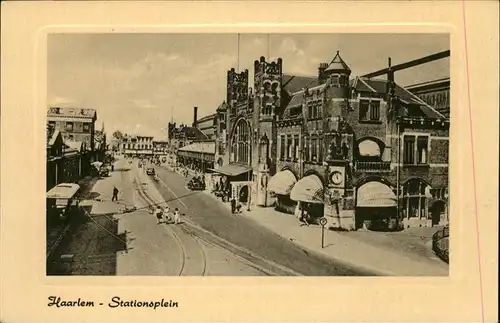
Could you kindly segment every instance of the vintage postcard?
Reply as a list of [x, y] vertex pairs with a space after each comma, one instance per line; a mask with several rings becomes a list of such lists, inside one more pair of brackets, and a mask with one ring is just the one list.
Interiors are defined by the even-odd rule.
[[[363, 19], [374, 4], [360, 2], [353, 5], [363, 13], [345, 25], [343, 16], [329, 26], [323, 19], [315, 25], [302, 22], [260, 20], [248, 13], [264, 3], [234, 4], [235, 16], [246, 14], [253, 24], [213, 18], [212, 26], [203, 24], [206, 11], [234, 10], [227, 3], [133, 3], [99, 3], [104, 10], [90, 18], [96, 7], [90, 3], [6, 5], [7, 26], [24, 10], [34, 15], [39, 8], [47, 15], [18, 32], [31, 36], [30, 41], [13, 39], [14, 31], [1, 32], [9, 36], [9, 47], [2, 46], [2, 63], [32, 66], [29, 83], [21, 87], [29, 99], [19, 109], [2, 100], [2, 253], [8, 253], [2, 271], [10, 280], [2, 285], [2, 295], [13, 295], [14, 280], [23, 284], [34, 310], [22, 313], [20, 295], [1, 301], [4, 322], [23, 322], [41, 312], [47, 320], [70, 322], [124, 321], [202, 321], [303, 322], [388, 321], [493, 322], [495, 300], [484, 283], [491, 284], [492, 246], [483, 245], [497, 234], [487, 215], [496, 211], [494, 204], [480, 203], [479, 180], [487, 181], [480, 166], [486, 126], [479, 126], [478, 105], [494, 113], [491, 98], [498, 89], [498, 76], [489, 78], [494, 86], [479, 99], [470, 89], [473, 82], [489, 82], [476, 76], [498, 53], [498, 31], [483, 35], [492, 55], [472, 63], [471, 38], [479, 35], [463, 29], [473, 23], [462, 20], [468, 12], [475, 20], [491, 5], [436, 3], [443, 11], [429, 12], [430, 3], [404, 3], [400, 13], [422, 12], [415, 24], [403, 24], [386, 11], [392, 2], [379, 4], [379, 26]], [[181, 13], [196, 9], [198, 17], [170, 22], [153, 14], [159, 9]], [[352, 7], [346, 2], [323, 4], [308, 3], [289, 9], [297, 15], [300, 7]], [[114, 9], [124, 10], [127, 20], [105, 21], [103, 14]], [[24, 44], [29, 62], [12, 55], [15, 42]], [[2, 84], [21, 76], [2, 73]], [[436, 18], [447, 9], [446, 24]], [[54, 18], [53, 13], [65, 11], [68, 16]], [[138, 7], [151, 15], [137, 16]], [[498, 22], [493, 14], [484, 24]]]

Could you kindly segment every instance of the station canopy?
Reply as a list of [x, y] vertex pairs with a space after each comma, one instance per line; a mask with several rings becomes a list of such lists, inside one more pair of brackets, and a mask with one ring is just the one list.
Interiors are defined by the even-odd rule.
[[248, 172], [252, 170], [253, 169], [245, 165], [235, 164], [228, 164], [216, 169], [211, 169], [211, 171], [222, 174], [228, 176], [237, 176]]
[[215, 142], [196, 142], [178, 149], [178, 152], [190, 152], [206, 154], [215, 154]]

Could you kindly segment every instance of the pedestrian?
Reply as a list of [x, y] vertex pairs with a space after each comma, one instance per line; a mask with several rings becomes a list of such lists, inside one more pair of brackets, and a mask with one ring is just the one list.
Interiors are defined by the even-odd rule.
[[118, 196], [119, 190], [115, 187], [117, 186], [113, 186], [113, 192], [112, 201], [118, 201]]
[[176, 207], [173, 215], [174, 224], [178, 224], [180, 221], [180, 215], [178, 207], [177, 209]]
[[162, 219], [162, 214], [160, 205], [159, 207], [158, 205], [155, 211], [155, 213], [157, 220], [157, 224], [160, 224]]
[[302, 209], [301, 216], [299, 220], [304, 223], [302, 224], [304, 225], [309, 226], [308, 219], [308, 214], [307, 210]]
[[231, 200], [231, 213], [234, 214], [235, 214], [236, 208], [236, 201], [234, 197]]
[[170, 210], [168, 205], [166, 205], [163, 211], [164, 215], [164, 221], [167, 225], [169, 221], [170, 220], [169, 218], [169, 214]]

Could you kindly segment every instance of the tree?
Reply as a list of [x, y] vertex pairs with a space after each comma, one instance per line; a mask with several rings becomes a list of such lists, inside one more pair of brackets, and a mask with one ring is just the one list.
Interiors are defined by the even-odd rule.
[[119, 140], [123, 139], [123, 135], [121, 131], [117, 130], [118, 131], [113, 132], [112, 136], [117, 139]]

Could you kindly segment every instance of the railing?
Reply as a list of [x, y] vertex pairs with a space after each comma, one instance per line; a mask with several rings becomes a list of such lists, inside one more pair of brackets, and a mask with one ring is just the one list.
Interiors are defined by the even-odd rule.
[[390, 171], [390, 162], [362, 162], [358, 161], [357, 163], [356, 161], [356, 169], [357, 171], [378, 172], [383, 172]]
[[[433, 250], [439, 258], [446, 262], [447, 263], [449, 263], [449, 226], [447, 226], [433, 234], [432, 239], [432, 246]], [[443, 239], [448, 238], [445, 240]]]

